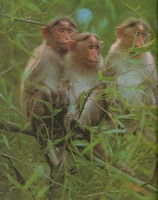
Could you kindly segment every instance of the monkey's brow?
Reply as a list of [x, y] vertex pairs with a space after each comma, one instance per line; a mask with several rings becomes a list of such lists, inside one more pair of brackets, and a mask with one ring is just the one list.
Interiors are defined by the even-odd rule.
[[143, 26], [146, 31], [148, 31], [147, 27], [143, 24], [137, 21], [138, 22], [132, 22], [122, 27], [124, 28], [128, 28], [133, 27], [139, 25], [139, 24]]
[[[91, 34], [87, 33], [87, 34], [80, 36], [82, 37], [78, 36], [77, 36], [75, 40], [77, 41], [81, 41], [88, 40], [91, 36]], [[99, 41], [100, 41], [98, 37], [94, 36], [98, 42]], [[88, 42], [91, 43], [91, 41]]]
[[63, 25], [59, 24], [59, 25], [49, 27], [52, 29], [55, 28], [62, 28], [66, 30], [70, 29], [74, 30], [74, 27], [70, 25], [66, 27]]
[[88, 44], [88, 45], [97, 46], [99, 45], [98, 41], [94, 41], [93, 43], [93, 41], [89, 41]]
[[123, 28], [128, 28], [136, 26], [138, 23], [139, 22], [132, 22], [127, 25], [123, 26]]
[[74, 28], [70, 25], [66, 27], [63, 25], [58, 25], [55, 27], [67, 29], [68, 28]]

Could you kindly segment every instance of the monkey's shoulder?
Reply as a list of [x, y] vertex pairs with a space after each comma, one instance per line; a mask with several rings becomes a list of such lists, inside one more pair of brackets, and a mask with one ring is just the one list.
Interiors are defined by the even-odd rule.
[[54, 67], [58, 67], [60, 65], [61, 61], [61, 59], [58, 54], [54, 51], [48, 46], [44, 46], [42, 45], [38, 47], [34, 50], [34, 53], [32, 59], [31, 57], [30, 64], [30, 68], [34, 68], [38, 67], [39, 69], [43, 71], [44, 70], [47, 68], [50, 68], [52, 64]]

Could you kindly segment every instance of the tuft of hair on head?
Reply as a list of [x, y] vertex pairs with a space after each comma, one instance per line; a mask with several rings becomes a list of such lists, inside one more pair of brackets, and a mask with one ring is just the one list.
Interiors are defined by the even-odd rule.
[[85, 33], [80, 33], [75, 36], [74, 39], [76, 41], [82, 41], [86, 40], [92, 36], [95, 37], [99, 42], [100, 40], [100, 38], [95, 34], [87, 32], [83, 32]]
[[72, 27], [77, 30], [78, 29], [77, 25], [73, 19], [71, 17], [67, 16], [61, 16], [61, 17], [53, 19], [46, 25], [51, 28], [57, 25], [61, 22], [65, 21], [69, 22]]
[[133, 27], [139, 24], [143, 26], [146, 30], [147, 31], [149, 31], [149, 28], [146, 22], [142, 19], [134, 17], [130, 17], [126, 19], [119, 25], [119, 27], [128, 28]]

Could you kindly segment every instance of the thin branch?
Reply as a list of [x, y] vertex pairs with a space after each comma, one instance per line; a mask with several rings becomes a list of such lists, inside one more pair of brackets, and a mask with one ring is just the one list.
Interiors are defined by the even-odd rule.
[[98, 85], [89, 90], [89, 91], [86, 96], [81, 109], [79, 114], [78, 119], [79, 119], [82, 113], [86, 103], [92, 92], [94, 90], [102, 85], [106, 84], [104, 83], [105, 82], [101, 83]]
[[6, 71], [0, 72], [0, 76], [5, 74], [9, 72], [9, 71], [13, 69], [13, 67], [10, 67], [5, 70]]
[[122, 5], [123, 4], [128, 8], [134, 12], [141, 18], [141, 15], [139, 11], [138, 11], [136, 10], [138, 9], [134, 8], [128, 4], [124, 2], [126, 1], [122, 0], [121, 1]]
[[38, 25], [42, 26], [46, 26], [48, 25], [37, 21], [32, 20], [23, 18], [19, 18], [11, 16], [7, 16], [7, 15], [0, 14], [0, 17], [3, 18], [8, 18], [12, 20], [13, 21], [17, 21], [29, 23]]

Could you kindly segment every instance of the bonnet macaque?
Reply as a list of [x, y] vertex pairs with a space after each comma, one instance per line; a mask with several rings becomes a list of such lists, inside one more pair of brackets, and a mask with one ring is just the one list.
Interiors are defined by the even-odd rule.
[[[69, 104], [66, 114], [64, 118], [64, 124], [68, 131], [71, 127], [75, 132], [82, 133], [83, 139], [90, 140], [90, 133], [87, 128], [89, 126], [98, 125], [105, 115], [106, 102], [103, 96], [105, 89], [99, 78], [98, 73], [99, 70], [103, 70], [103, 60], [101, 54], [101, 50], [104, 43], [99, 39], [97, 35], [89, 33], [81, 33], [76, 36], [74, 40], [70, 41], [68, 47], [69, 51], [65, 57], [65, 66], [63, 75], [63, 79], [60, 85], [59, 94], [59, 101], [61, 105], [65, 105]], [[101, 144], [99, 144], [94, 147], [94, 153], [103, 158], [103, 150]]]
[[51, 138], [58, 137], [58, 134], [62, 134], [63, 129], [62, 118], [64, 114], [64, 111], [59, 112], [58, 114], [54, 116], [49, 107], [47, 103], [53, 107], [53, 110], [57, 108], [56, 100], [57, 98], [57, 94], [64, 67], [63, 58], [67, 54], [68, 50], [68, 44], [70, 40], [74, 37], [77, 31], [77, 27], [74, 21], [67, 17], [61, 17], [61, 18], [54, 20], [47, 25], [41, 28], [41, 34], [44, 39], [43, 43], [35, 49], [33, 55], [28, 64], [24, 72], [23, 78], [21, 86], [21, 105], [24, 112], [28, 119], [32, 125], [33, 131], [38, 133], [36, 138], [39, 140], [40, 144], [45, 145], [46, 139]]
[[[110, 76], [114, 78], [114, 83], [117, 89], [123, 97], [120, 99], [117, 98], [112, 102], [114, 107], [118, 107], [123, 109], [123, 102], [127, 102], [125, 108], [133, 108], [136, 112], [141, 111], [141, 109], [144, 105], [153, 106], [157, 105], [158, 100], [157, 97], [157, 71], [156, 71], [154, 59], [152, 55], [148, 50], [146, 53], [144, 48], [146, 47], [149, 40], [149, 28], [143, 20], [131, 17], [119, 25], [116, 29], [116, 35], [117, 39], [112, 46], [105, 61], [105, 68], [104, 72], [106, 76]], [[129, 122], [133, 125], [128, 124], [127, 126], [135, 127], [134, 123]], [[155, 133], [150, 133], [150, 138], [154, 138], [151, 136]], [[157, 165], [157, 172], [158, 174], [158, 163]]]
[[[116, 29], [116, 33], [117, 39], [115, 43], [113, 44], [105, 61], [105, 73], [106, 75], [114, 77], [114, 81], [117, 89], [123, 93], [125, 98], [129, 104], [135, 107], [139, 108], [142, 104], [155, 105], [157, 100], [156, 99], [154, 84], [157, 80], [157, 74], [153, 57], [150, 52], [138, 53], [135, 52], [135, 48], [139, 48], [145, 46], [149, 39], [149, 31], [147, 26], [144, 21], [134, 18], [130, 18], [126, 20], [120, 25]], [[142, 88], [144, 91], [144, 93], [138, 90]]]
[[[98, 75], [98, 71], [103, 69], [103, 61], [101, 56], [102, 42], [95, 34], [87, 33], [81, 33], [76, 36], [74, 40], [70, 41], [68, 47], [69, 51], [65, 57], [65, 66], [63, 76], [64, 77], [61, 83], [59, 92], [61, 100], [64, 105], [64, 101], [67, 100], [69, 104], [67, 113], [64, 118], [65, 124], [66, 127], [70, 125], [71, 121], [78, 120], [80, 128], [84, 130], [84, 126], [95, 125], [102, 119], [103, 113], [104, 108], [103, 107], [105, 102], [102, 97], [103, 88], [99, 79]], [[88, 93], [90, 91], [88, 98], [86, 99], [84, 107], [82, 108], [79, 106], [81, 98]]]

